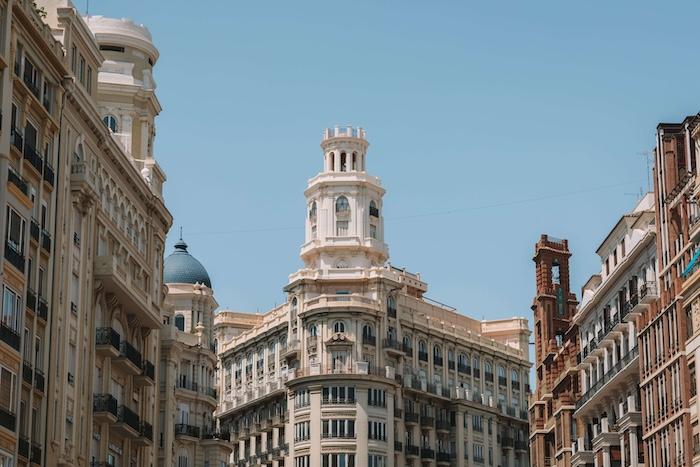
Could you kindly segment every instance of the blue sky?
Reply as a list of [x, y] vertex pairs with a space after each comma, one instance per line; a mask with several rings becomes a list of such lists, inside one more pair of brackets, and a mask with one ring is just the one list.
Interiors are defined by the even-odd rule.
[[[575, 292], [599, 267], [595, 249], [622, 213], [632, 208], [647, 181], [644, 152], [653, 149], [655, 127], [659, 121], [677, 121], [700, 110], [695, 79], [700, 73], [695, 36], [700, 4], [688, 1], [669, 12], [665, 2], [438, 2], [358, 0], [351, 2], [200, 2], [140, 0], [90, 0], [90, 13], [131, 18], [150, 27], [161, 54], [155, 73], [163, 111], [157, 122], [156, 157], [167, 173], [166, 202], [175, 219], [168, 244], [169, 253], [182, 225], [191, 252], [208, 268], [221, 307], [261, 312], [282, 301], [287, 275], [298, 268], [305, 212], [304, 187], [323, 165], [319, 140], [323, 127], [348, 123], [365, 127], [369, 138], [368, 171], [381, 177], [387, 192], [384, 203], [385, 229], [393, 264], [420, 273], [429, 284], [429, 296], [480, 319], [530, 315], [534, 286], [533, 249], [541, 232], [569, 239], [573, 251], [572, 284]], [[85, 0], [75, 2], [84, 12]]]

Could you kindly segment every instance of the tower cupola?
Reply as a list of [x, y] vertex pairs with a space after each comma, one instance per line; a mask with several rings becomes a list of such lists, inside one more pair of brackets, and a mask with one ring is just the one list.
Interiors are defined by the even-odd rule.
[[324, 156], [323, 170], [309, 181], [305, 194], [307, 201], [306, 238], [301, 250], [301, 256], [307, 268], [317, 269], [321, 272], [340, 269], [352, 269], [357, 270], [384, 265], [389, 255], [384, 239], [382, 199], [385, 192], [378, 177], [371, 176], [366, 171], [366, 155], [369, 144], [363, 128], [347, 126], [337, 127], [324, 129], [321, 145]]

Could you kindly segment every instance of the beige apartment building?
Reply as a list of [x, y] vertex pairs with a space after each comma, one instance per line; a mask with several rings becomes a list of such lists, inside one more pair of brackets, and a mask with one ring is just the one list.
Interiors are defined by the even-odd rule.
[[10, 0], [0, 3], [0, 67], [2, 71], [0, 137], [0, 172], [7, 177], [0, 195], [5, 246], [2, 262], [3, 301], [0, 341], [0, 465], [59, 465], [82, 466], [101, 464], [150, 466], [156, 462], [152, 429], [159, 402], [155, 386], [163, 296], [162, 271], [163, 244], [172, 220], [160, 193], [164, 177], [153, 157], [154, 118], [160, 111], [151, 70], [159, 56], [146, 29], [126, 20], [91, 18], [87, 23], [67, 0]]
[[216, 319], [220, 401], [216, 415], [221, 429], [230, 431], [234, 466], [259, 465], [307, 467], [359, 466], [364, 467], [452, 465], [459, 466], [497, 465], [522, 467], [529, 465], [527, 408], [529, 360], [527, 319], [522, 318], [488, 321], [475, 320], [425, 296], [429, 286], [420, 276], [387, 264], [389, 254], [384, 239], [382, 200], [384, 192], [379, 179], [366, 172], [367, 141], [362, 128], [338, 127], [325, 130], [322, 142], [324, 170], [310, 180], [307, 189], [306, 239], [300, 250], [304, 267], [291, 275], [285, 289], [287, 302], [260, 316], [226, 312]]

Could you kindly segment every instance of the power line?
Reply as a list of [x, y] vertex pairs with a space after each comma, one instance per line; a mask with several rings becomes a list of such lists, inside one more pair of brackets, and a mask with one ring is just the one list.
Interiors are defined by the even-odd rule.
[[[503, 207], [561, 198], [611, 189], [630, 185], [637, 182], [627, 182], [582, 189], [572, 191], [549, 195], [519, 199], [514, 199], [501, 202], [461, 208], [455, 208], [447, 210], [392, 217], [386, 218], [387, 221], [397, 221], [436, 216], [448, 215], [494, 208]], [[225, 235], [241, 233], [256, 233], [304, 230], [300, 226], [289, 227], [266, 227], [239, 229], [235, 229], [223, 231], [216, 231], [194, 232], [188, 234], [188, 236], [219, 235]]]

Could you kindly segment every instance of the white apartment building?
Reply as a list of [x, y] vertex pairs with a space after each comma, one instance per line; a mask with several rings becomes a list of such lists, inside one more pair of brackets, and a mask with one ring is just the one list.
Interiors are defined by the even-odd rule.
[[220, 400], [216, 415], [221, 430], [229, 430], [233, 449], [232, 462], [237, 467], [253, 465], [308, 467], [312, 466], [337, 467], [433, 466], [437, 465], [523, 467], [529, 465], [527, 408], [529, 363], [528, 352], [529, 331], [526, 318], [482, 321], [463, 316], [455, 309], [425, 297], [429, 285], [418, 275], [390, 265], [384, 230], [381, 180], [366, 171], [368, 143], [361, 128], [338, 127], [325, 130], [322, 141], [323, 170], [309, 181], [305, 194], [308, 206], [301, 255], [305, 267], [290, 275], [285, 303], [260, 316], [228, 312], [215, 319], [220, 368], [218, 377]]
[[[642, 411], [640, 392], [639, 350], [637, 337], [638, 331], [637, 319], [656, 297], [656, 231], [653, 193], [647, 193], [633, 210], [623, 216], [609, 233], [597, 250], [601, 260], [601, 272], [592, 276], [583, 287], [581, 301], [574, 319], [579, 331], [581, 350], [578, 360], [582, 396], [576, 402], [577, 438], [573, 445], [572, 465], [588, 467], [622, 465], [634, 467], [644, 466]], [[649, 343], [644, 342], [641, 347], [648, 352]]]

